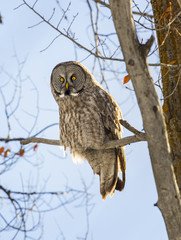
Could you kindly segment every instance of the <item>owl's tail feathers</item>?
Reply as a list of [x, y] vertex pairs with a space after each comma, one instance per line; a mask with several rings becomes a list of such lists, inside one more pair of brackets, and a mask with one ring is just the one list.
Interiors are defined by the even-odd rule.
[[126, 173], [125, 175], [126, 169], [126, 159], [125, 155], [124, 150], [125, 149], [121, 148], [116, 150], [117, 152], [118, 162], [119, 168], [122, 173], [122, 181], [118, 176], [116, 187], [115, 189], [119, 191], [122, 191], [124, 189], [126, 178]]
[[[107, 170], [105, 174], [106, 167], [105, 164], [106, 161], [104, 159], [104, 167], [101, 169], [100, 169], [100, 191], [103, 199], [106, 199], [108, 193], [109, 194], [112, 196], [113, 196], [115, 190], [121, 191], [124, 189], [126, 178], [126, 173], [125, 175], [126, 169], [126, 159], [123, 147], [118, 149], [115, 149], [109, 150], [109, 153], [111, 153], [112, 159], [108, 158], [109, 163], [107, 166]], [[121, 179], [118, 177], [119, 173], [120, 170], [122, 173], [122, 179]], [[104, 172], [101, 171], [102, 170], [104, 170]]]
[[122, 174], [122, 179], [123, 177], [122, 181], [120, 178], [118, 178], [115, 189], [119, 191], [122, 191], [124, 189], [125, 183], [125, 174], [126, 173]]
[[[125, 182], [125, 161], [124, 150], [120, 148], [121, 149], [112, 149], [98, 150], [94, 150], [90, 149], [85, 151], [85, 156], [92, 168], [95, 174], [98, 174], [100, 177], [100, 192], [103, 199], [107, 199], [106, 198], [109, 193], [112, 196], [114, 193], [115, 189], [120, 191], [124, 188]], [[120, 169], [122, 173], [122, 181], [121, 178], [120, 180], [118, 176]]]
[[118, 176], [118, 171], [119, 171], [118, 167], [118, 163], [115, 151], [114, 149], [96, 150], [91, 149], [87, 149], [85, 153], [85, 158], [87, 159], [93, 170], [94, 174], [98, 174], [100, 177], [100, 192], [104, 200], [108, 194], [109, 194], [113, 195], [114, 191], [115, 190]]
[[112, 197], [113, 195], [117, 184], [118, 174], [118, 166], [117, 161], [115, 161], [111, 163], [112, 159], [109, 159], [110, 165], [103, 165], [105, 166], [100, 169], [100, 192], [103, 200], [104, 198], [104, 201], [109, 193]]

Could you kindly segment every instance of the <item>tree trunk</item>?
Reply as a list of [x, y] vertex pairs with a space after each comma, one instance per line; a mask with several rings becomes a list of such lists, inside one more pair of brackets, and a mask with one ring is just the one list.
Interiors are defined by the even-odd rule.
[[110, 5], [113, 19], [116, 30], [123, 53], [129, 75], [131, 77], [134, 88], [143, 119], [143, 123], [147, 138], [149, 150], [158, 193], [158, 201], [157, 205], [160, 209], [164, 218], [170, 240], [181, 240], [181, 204], [178, 186], [177, 185], [172, 165], [172, 161], [168, 139], [161, 106], [150, 74], [146, 60], [147, 46], [149, 42], [145, 45], [139, 45], [131, 9], [131, 1], [119, 0], [110, 0]]
[[151, 2], [152, 4], [155, 22], [156, 31], [157, 35], [159, 51], [160, 58], [160, 62], [164, 64], [169, 64], [172, 66], [161, 66], [161, 72], [163, 89], [164, 103], [163, 108], [171, 150], [173, 157], [173, 164], [176, 177], [179, 188], [181, 193], [181, 66], [181, 9], [177, 0], [162, 0], [158, 1], [152, 0]]

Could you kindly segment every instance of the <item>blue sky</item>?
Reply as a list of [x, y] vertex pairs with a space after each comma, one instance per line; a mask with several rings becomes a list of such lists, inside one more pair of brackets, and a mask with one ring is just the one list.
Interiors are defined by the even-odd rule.
[[[87, 162], [79, 165], [74, 165], [68, 151], [64, 157], [64, 153], [59, 147], [53, 146], [39, 145], [36, 154], [25, 155], [12, 170], [1, 176], [0, 184], [12, 189], [22, 188], [22, 178], [24, 186], [32, 186], [37, 185], [37, 189], [41, 190], [45, 183], [47, 191], [64, 191], [66, 185], [76, 189], [84, 189], [83, 181], [87, 186], [91, 185], [89, 191], [92, 195], [88, 209], [92, 208], [87, 225], [85, 202], [75, 202], [57, 210], [43, 214], [43, 224], [41, 228], [43, 232], [41, 239], [65, 239], [72, 240], [84, 236], [88, 228], [88, 239], [94, 240], [107, 239], [142, 240], [164, 240], [168, 239], [163, 219], [159, 210], [154, 205], [157, 201], [157, 194], [147, 147], [147, 143], [137, 143], [126, 147], [127, 167], [127, 178], [125, 190], [121, 193], [117, 191], [111, 199], [108, 195], [106, 201], [102, 200], [99, 191], [99, 181], [98, 176], [94, 176], [90, 167]], [[49, 83], [51, 71], [56, 64], [63, 61], [72, 60], [82, 61], [85, 66], [91, 70], [93, 66], [94, 59], [88, 56], [87, 52], [74, 47], [72, 43], [63, 37], [59, 37], [47, 50], [40, 52], [45, 49], [58, 34], [44, 23], [32, 28], [29, 28], [41, 20], [29, 9], [25, 6], [14, 9], [21, 4], [21, 0], [7, 1], [0, 1], [0, 11], [3, 18], [3, 23], [0, 27], [1, 42], [0, 47], [1, 56], [0, 63], [0, 86], [9, 81], [7, 87], [2, 87], [7, 101], [11, 98], [16, 83], [9, 75], [18, 80], [19, 86], [22, 86], [20, 107], [11, 120], [12, 130], [11, 137], [27, 137], [28, 133], [20, 125], [17, 121], [18, 118], [23, 127], [30, 130], [35, 123], [31, 136], [49, 124], [58, 123], [58, 108], [51, 94]], [[142, 130], [142, 121], [135, 97], [130, 83], [125, 87], [122, 83], [124, 76], [127, 75], [124, 63], [115, 63], [116, 68], [120, 68], [120, 75], [116, 81], [110, 73], [106, 73], [110, 93], [118, 102], [125, 118], [128, 122], [139, 130]], [[80, 12], [72, 26], [78, 40], [90, 48], [92, 39], [90, 26], [89, 11], [84, 0], [77, 1], [73, 0], [68, 13], [70, 21], [72, 16]], [[44, 16], [51, 17], [52, 9], [56, 5], [55, 1], [39, 1], [36, 7]], [[59, 133], [58, 126], [54, 126], [43, 133], [42, 137], [58, 139]], [[5, 120], [4, 109], [0, 107], [1, 124], [0, 135], [6, 138], [7, 130], [7, 124]], [[112, 24], [104, 22], [103, 16], [100, 16], [102, 34], [112, 30]], [[101, 82], [101, 76], [97, 65], [94, 72], [97, 81]], [[11, 239], [12, 233], [2, 233], [3, 239]], [[60, 11], [56, 10], [55, 17], [52, 21], [56, 24], [58, 20]], [[156, 78], [158, 70], [151, 68], [152, 75]], [[68, 5], [69, 1], [60, 2], [65, 9]], [[16, 143], [8, 146], [15, 149], [20, 146]], [[124, 136], [131, 135], [128, 131], [124, 129]], [[61, 29], [66, 28], [66, 21], [62, 23]], [[21, 233], [17, 239], [23, 239]], [[32, 236], [37, 237], [37, 232]], [[1, 97], [0, 105], [2, 105]]]

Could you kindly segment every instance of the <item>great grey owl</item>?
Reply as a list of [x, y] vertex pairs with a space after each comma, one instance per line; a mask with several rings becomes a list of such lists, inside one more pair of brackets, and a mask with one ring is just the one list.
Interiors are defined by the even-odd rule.
[[[126, 161], [124, 151], [122, 147], [102, 150], [99, 148], [106, 142], [112, 140], [116, 140], [121, 138], [122, 127], [119, 121], [122, 117], [121, 112], [116, 102], [96, 81], [93, 76], [82, 64], [72, 61], [57, 64], [51, 73], [51, 87], [52, 93], [59, 107], [59, 113], [60, 141], [64, 148], [69, 147], [74, 161], [87, 159], [93, 170], [93, 172], [100, 176], [100, 192], [104, 200], [108, 194], [113, 195], [115, 189], [120, 191], [124, 188], [125, 182]], [[120, 170], [122, 173], [122, 181], [118, 176]]]

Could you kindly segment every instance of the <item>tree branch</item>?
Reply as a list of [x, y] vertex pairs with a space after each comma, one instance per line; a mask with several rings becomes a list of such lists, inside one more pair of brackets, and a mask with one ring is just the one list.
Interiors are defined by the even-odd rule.
[[138, 135], [130, 136], [117, 140], [114, 140], [107, 142], [100, 148], [98, 149], [108, 149], [115, 148], [128, 145], [132, 143], [134, 143], [142, 141], [146, 141], [146, 134], [143, 133], [143, 136], [136, 136]]
[[122, 126], [123, 126], [130, 131], [136, 135], [137, 135], [138, 138], [140, 135], [140, 137], [144, 137], [145, 135], [145, 133], [139, 131], [132, 126], [126, 121], [122, 119], [120, 120], [119, 120]]
[[51, 145], [55, 145], [59, 146], [57, 145], [61, 146], [62, 145], [59, 140], [48, 139], [42, 138], [31, 137], [20, 141], [20, 144], [25, 145], [29, 144], [30, 143], [41, 143]]
[[[76, 40], [74, 36], [73, 37], [67, 32], [63, 33], [65, 32], [62, 31], [57, 27], [51, 23], [50, 22], [48, 18], [48, 20], [35, 10], [34, 5], [32, 7], [24, 0], [22, 0], [24, 4], [25, 5], [30, 9], [38, 16], [42, 19], [42, 21], [46, 23], [52, 28], [60, 34], [59, 36], [61, 35], [65, 37], [71, 41], [77, 46], [83, 49], [89, 53], [97, 58], [99, 58], [105, 60], [122, 61], [124, 61], [124, 59], [109, 57], [103, 56], [99, 54], [96, 53], [98, 52], [93, 52], [93, 50], [97, 48], [93, 47], [93, 49], [89, 49], [81, 44]], [[19, 5], [22, 6], [22, 5], [23, 4]]]
[[94, 0], [96, 4], [97, 3], [98, 3], [110, 9], [110, 5], [100, 0]]
[[[146, 141], [146, 134], [137, 130], [126, 121], [124, 120], [120, 120], [121, 125], [122, 125], [127, 129], [136, 135], [126, 137], [118, 140], [114, 140], [106, 142], [104, 145], [98, 147], [97, 149], [106, 149], [115, 148], [127, 145], [141, 141]], [[25, 145], [29, 144], [30, 143], [41, 143], [50, 145], [63, 146], [63, 144], [59, 141], [61, 140], [48, 139], [44, 138], [40, 138], [34, 137], [38, 135], [38, 133], [32, 137], [26, 138], [15, 138], [9, 139], [11, 138], [0, 138], [0, 141], [5, 142], [20, 141], [20, 144]], [[55, 125], [56, 124], [52, 124], [51, 126]], [[47, 127], [43, 129], [44, 131]], [[39, 133], [40, 133], [43, 131], [41, 130]]]
[[[142, 133], [142, 135], [136, 135], [123, 138], [118, 140], [114, 140], [107, 142], [103, 145], [98, 147], [97, 150], [100, 149], [106, 149], [115, 148], [123, 146], [142, 141], [146, 141], [146, 137], [145, 133]], [[46, 144], [59, 146], [63, 146], [59, 140], [48, 139], [42, 138], [31, 137], [20, 141], [20, 142], [22, 145], [26, 145], [30, 143], [41, 143]]]

